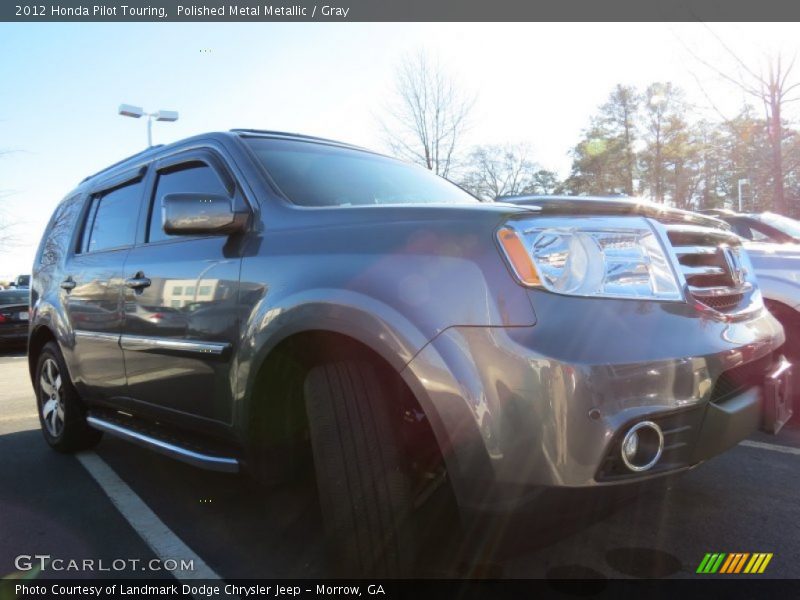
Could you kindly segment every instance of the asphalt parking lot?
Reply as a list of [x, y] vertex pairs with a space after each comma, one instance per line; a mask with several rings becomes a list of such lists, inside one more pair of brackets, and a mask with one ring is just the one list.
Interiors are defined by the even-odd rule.
[[[19, 555], [49, 555], [53, 558], [103, 560], [106, 567], [116, 559], [138, 559], [143, 562], [108, 571], [63, 570], [42, 572], [39, 577], [155, 577], [165, 575], [139, 566], [154, 558], [195, 559], [196, 572], [184, 577], [218, 576], [224, 578], [323, 578], [328, 575], [313, 484], [299, 484], [291, 488], [263, 490], [244, 477], [203, 472], [106, 436], [94, 453], [79, 457], [59, 455], [48, 448], [40, 436], [25, 356], [16, 351], [0, 354], [0, 577], [16, 572], [15, 561]], [[495, 543], [502, 522], [490, 536], [477, 539], [456, 536], [446, 514], [434, 526], [423, 576], [442, 577], [554, 578], [703, 577], [694, 572], [707, 552], [768, 552], [774, 555], [765, 573], [755, 577], [800, 578], [800, 427], [791, 423], [777, 437], [760, 433], [725, 454], [684, 475], [645, 492], [603, 514], [583, 519], [559, 519], [554, 515], [541, 516], [547, 527], [533, 527], [517, 540]]]

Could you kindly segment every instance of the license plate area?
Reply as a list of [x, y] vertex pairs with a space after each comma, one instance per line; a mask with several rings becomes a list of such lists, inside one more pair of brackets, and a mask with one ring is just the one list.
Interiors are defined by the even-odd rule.
[[793, 415], [792, 403], [793, 397], [793, 371], [792, 366], [785, 357], [782, 357], [777, 366], [767, 375], [763, 387], [763, 397], [762, 430], [776, 435]]
[[18, 319], [22, 321], [28, 321], [29, 319], [29, 313], [27, 312], [19, 312], [18, 315]]

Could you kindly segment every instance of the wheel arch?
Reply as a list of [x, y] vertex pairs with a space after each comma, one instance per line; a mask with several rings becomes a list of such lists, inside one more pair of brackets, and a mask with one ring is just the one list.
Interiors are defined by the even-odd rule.
[[57, 343], [57, 338], [53, 331], [46, 325], [42, 324], [35, 327], [29, 335], [27, 356], [29, 373], [32, 382], [34, 379], [39, 355], [44, 347], [48, 342], [52, 341]]
[[[425, 455], [435, 452], [449, 472], [453, 458], [445, 450], [448, 446], [448, 437], [434, 407], [427, 396], [417, 393], [424, 388], [419, 382], [408, 381], [414, 376], [387, 346], [372, 343], [357, 335], [356, 331], [342, 327], [318, 327], [290, 331], [279, 339], [261, 356], [248, 387], [247, 402], [240, 419], [241, 432], [247, 440], [251, 439], [250, 423], [258, 422], [256, 415], [260, 411], [266, 410], [277, 419], [293, 422], [293, 418], [285, 419], [285, 411], [301, 409], [306, 419], [304, 406], [286, 406], [288, 402], [295, 401], [302, 405], [302, 398], [281, 388], [278, 394], [265, 394], [271, 369], [288, 355], [295, 358], [305, 356], [308, 360], [303, 366], [303, 373], [307, 373], [311, 367], [330, 357], [336, 358], [356, 355], [376, 365], [397, 392], [396, 398], [403, 402], [403, 411], [424, 415], [424, 428], [427, 432], [419, 437], [420, 446], [413, 451]], [[294, 384], [302, 386], [302, 381]]]

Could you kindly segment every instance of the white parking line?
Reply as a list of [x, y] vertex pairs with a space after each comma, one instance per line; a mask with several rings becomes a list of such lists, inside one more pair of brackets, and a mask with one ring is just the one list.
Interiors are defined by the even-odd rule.
[[193, 570], [178, 570], [170, 572], [177, 580], [208, 579], [221, 579], [219, 575], [214, 571], [173, 532], [159, 518], [135, 492], [93, 451], [77, 453], [77, 458], [104, 491], [122, 515], [162, 562], [168, 559], [177, 560], [179, 567], [182, 561], [193, 561]]
[[739, 445], [755, 448], [774, 451], [789, 454], [800, 455], [800, 448], [772, 444], [747, 440], [742, 441]]

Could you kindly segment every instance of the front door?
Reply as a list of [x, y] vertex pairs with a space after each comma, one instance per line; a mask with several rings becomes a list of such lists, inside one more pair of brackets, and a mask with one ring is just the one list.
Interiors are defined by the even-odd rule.
[[219, 158], [208, 150], [197, 150], [163, 160], [156, 165], [148, 221], [143, 242], [130, 251], [125, 264], [125, 325], [121, 343], [124, 352], [129, 397], [136, 402], [156, 409], [164, 417], [186, 414], [227, 423], [231, 421], [232, 381], [231, 363], [239, 326], [237, 310], [241, 258], [237, 239], [223, 235], [206, 237], [169, 235], [163, 231], [161, 204], [164, 196], [171, 193], [220, 194], [232, 195], [241, 193]]

